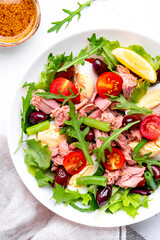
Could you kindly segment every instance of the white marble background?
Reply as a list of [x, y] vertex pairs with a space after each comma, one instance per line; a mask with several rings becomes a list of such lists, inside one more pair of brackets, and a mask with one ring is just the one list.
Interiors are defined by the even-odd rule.
[[[64, 8], [71, 10], [75, 10], [77, 7], [77, 0], [39, 0], [42, 14], [41, 24], [36, 34], [27, 42], [19, 46], [11, 48], [5, 49], [0, 48], [0, 117], [0, 133], [6, 136], [7, 127], [6, 123], [8, 106], [10, 96], [17, 82], [21, 81], [22, 76], [28, 67], [39, 55], [43, 51], [54, 43], [71, 34], [90, 29], [105, 28], [112, 28], [135, 31], [135, 32], [143, 34], [152, 38], [160, 42], [160, 0], [95, 0], [90, 8], [86, 8], [82, 11], [82, 15], [78, 22], [76, 16], [65, 31], [64, 27], [60, 30], [58, 34], [54, 33], [47, 34], [47, 30], [51, 27], [51, 22], [59, 20], [66, 16], [61, 9]], [[159, 240], [160, 213], [159, 214], [149, 219], [130, 226], [148, 240]], [[86, 2], [85, 0], [79, 0], [80, 4]]]

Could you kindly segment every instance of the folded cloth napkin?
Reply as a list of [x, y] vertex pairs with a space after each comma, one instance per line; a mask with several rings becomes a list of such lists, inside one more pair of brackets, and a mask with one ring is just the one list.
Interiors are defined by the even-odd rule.
[[0, 137], [0, 176], [1, 180], [0, 203], [0, 240], [26, 240], [30, 239], [35, 240], [80, 240], [90, 239], [99, 240], [142, 240], [145, 239], [129, 228], [124, 227], [110, 228], [100, 228], [84, 226], [67, 220], [60, 217], [49, 210], [40, 203], [38, 202], [26, 188], [21, 181], [15, 169], [9, 154], [9, 152], [6, 138], [3, 136]]

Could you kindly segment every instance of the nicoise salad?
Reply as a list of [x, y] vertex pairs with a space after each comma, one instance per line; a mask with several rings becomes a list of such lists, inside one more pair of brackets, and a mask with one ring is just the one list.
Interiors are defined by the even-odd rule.
[[[26, 90], [26, 96], [22, 98], [21, 123], [22, 132], [18, 147], [23, 143], [24, 151], [24, 159], [29, 171], [36, 179], [40, 188], [46, 185], [53, 190], [53, 194], [56, 204], [61, 203], [71, 206], [81, 212], [90, 212], [98, 210], [112, 214], [120, 210], [125, 212], [133, 218], [137, 215], [140, 207], [148, 208], [149, 196], [158, 188], [160, 177], [160, 161], [158, 157], [160, 150], [160, 112], [158, 108], [160, 104], [160, 90], [159, 86], [160, 74], [160, 56], [152, 57], [141, 45], [121, 46], [118, 40], [110, 41], [103, 37], [97, 38], [94, 33], [88, 40], [88, 46], [84, 46], [77, 56], [61, 54], [55, 56], [51, 53], [48, 57], [48, 62], [39, 82], [23, 83]], [[23, 141], [23, 134], [28, 136], [27, 140]]]

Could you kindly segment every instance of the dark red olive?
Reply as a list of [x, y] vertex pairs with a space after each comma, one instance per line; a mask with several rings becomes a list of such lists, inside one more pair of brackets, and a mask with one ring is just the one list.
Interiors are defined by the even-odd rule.
[[138, 188], [142, 188], [145, 187], [146, 182], [144, 176], [143, 179], [139, 182], [137, 186]]
[[46, 115], [42, 112], [33, 112], [29, 115], [28, 120], [31, 125], [34, 125], [44, 121], [47, 119]]
[[160, 179], [160, 167], [159, 167], [155, 165], [151, 165], [151, 168], [153, 172], [155, 179], [158, 180]]
[[88, 142], [92, 142], [92, 141], [94, 137], [94, 132], [91, 128], [85, 138], [86, 141]]
[[133, 193], [143, 195], [149, 196], [152, 192], [152, 189], [148, 190], [149, 189], [138, 188], [134, 188], [130, 190], [130, 193]]
[[140, 125], [140, 124], [142, 121], [141, 117], [139, 115], [133, 114], [131, 115], [126, 115], [123, 119], [122, 123], [122, 127], [124, 127], [128, 124], [136, 121], [140, 121], [140, 122], [136, 124], [129, 128], [132, 129], [139, 129]]
[[56, 171], [53, 183], [53, 188], [56, 188], [56, 183], [57, 183], [65, 188], [67, 187], [68, 179], [69, 181], [69, 176], [64, 167], [63, 166], [59, 166]]
[[96, 195], [96, 200], [99, 207], [101, 207], [110, 199], [112, 192], [112, 186], [109, 185], [105, 187], [99, 187], [99, 188]]
[[[60, 78], [61, 77], [65, 78], [69, 80], [71, 79], [73, 75], [75, 70], [74, 67], [75, 66], [72, 66], [68, 68], [67, 71], [63, 71], [59, 72], [56, 73], [55, 78]], [[62, 65], [63, 67], [63, 64]]]
[[103, 61], [99, 59], [95, 59], [93, 62], [93, 68], [95, 72], [96, 72], [98, 76], [105, 72], [108, 72], [109, 71], [107, 66]]

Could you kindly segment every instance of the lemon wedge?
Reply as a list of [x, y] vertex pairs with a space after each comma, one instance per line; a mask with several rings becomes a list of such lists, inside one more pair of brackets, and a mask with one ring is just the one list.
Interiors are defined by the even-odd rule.
[[145, 79], [150, 81], [152, 83], [156, 82], [157, 78], [156, 72], [155, 71], [151, 64], [138, 54], [135, 52], [131, 50], [126, 48], [120, 47], [121, 48], [116, 48], [111, 52], [114, 57], [121, 63], [128, 68], [133, 72], [139, 76]]

